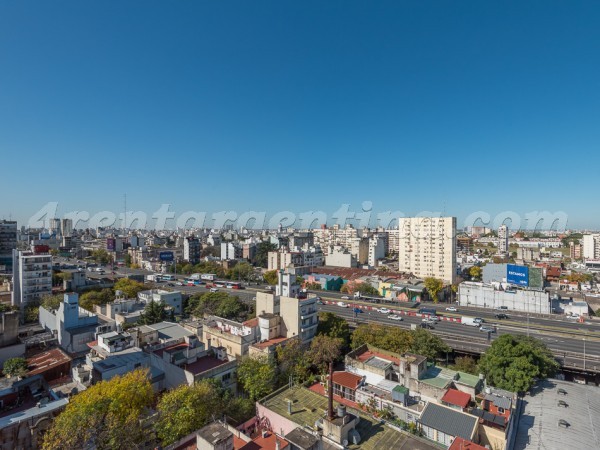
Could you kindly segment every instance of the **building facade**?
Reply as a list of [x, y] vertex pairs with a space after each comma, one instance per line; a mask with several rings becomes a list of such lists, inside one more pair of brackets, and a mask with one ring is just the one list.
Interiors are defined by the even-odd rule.
[[17, 246], [17, 221], [12, 221], [0, 220], [0, 272], [11, 272], [13, 268], [13, 251]]
[[43, 296], [52, 294], [52, 256], [47, 253], [41, 253], [37, 254], [30, 251], [25, 251], [13, 250], [13, 282], [12, 305], [19, 306], [22, 313], [28, 304], [37, 304], [41, 300]]

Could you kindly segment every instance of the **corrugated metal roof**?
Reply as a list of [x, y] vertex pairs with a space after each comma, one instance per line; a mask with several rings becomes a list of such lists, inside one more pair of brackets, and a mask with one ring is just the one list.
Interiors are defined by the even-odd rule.
[[471, 415], [460, 412], [451, 408], [435, 404], [430, 402], [426, 407], [423, 412], [420, 419], [420, 423], [425, 426], [435, 429], [451, 436], [458, 436], [468, 440], [472, 439], [478, 419]]
[[492, 394], [486, 394], [484, 398], [489, 401], [494, 403], [495, 406], [500, 408], [509, 409], [511, 408], [512, 404], [512, 400], [513, 399], [502, 396], [500, 396]]

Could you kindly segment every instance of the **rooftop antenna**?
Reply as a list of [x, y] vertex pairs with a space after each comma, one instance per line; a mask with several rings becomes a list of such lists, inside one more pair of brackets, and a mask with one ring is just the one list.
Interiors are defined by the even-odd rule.
[[127, 205], [126, 192], [124, 195], [124, 212], [123, 227], [124, 233], [126, 236], [127, 224], [127, 217], [126, 219], [127, 211]]

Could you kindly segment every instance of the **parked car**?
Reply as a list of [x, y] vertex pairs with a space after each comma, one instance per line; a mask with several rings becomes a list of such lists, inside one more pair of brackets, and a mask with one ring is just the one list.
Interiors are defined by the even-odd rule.
[[350, 298], [349, 296], [345, 295], [340, 298], [344, 300], [349, 300]]
[[478, 329], [482, 332], [487, 332], [491, 333], [495, 332], [495, 329], [491, 327], [487, 326], [482, 326]]
[[451, 312], [458, 312], [458, 309], [456, 307], [452, 306], [448, 307], [446, 307], [445, 310]]
[[404, 319], [400, 316], [395, 314], [392, 314], [388, 316], [389, 319], [398, 321], [402, 321]]
[[391, 312], [391, 310], [387, 308], [383, 307], [378, 309], [378, 312], [382, 314], [390, 314]]
[[503, 313], [497, 313], [499, 314], [495, 314], [496, 319], [502, 320], [503, 319], [507, 319], [510, 317], [507, 314]]

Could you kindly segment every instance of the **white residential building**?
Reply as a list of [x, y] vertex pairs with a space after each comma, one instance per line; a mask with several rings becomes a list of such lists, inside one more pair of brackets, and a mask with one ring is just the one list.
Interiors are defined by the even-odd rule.
[[378, 260], [383, 259], [385, 256], [386, 249], [385, 240], [383, 236], [377, 234], [369, 239], [368, 256], [368, 265], [374, 267], [378, 266]]
[[583, 242], [583, 258], [586, 260], [600, 260], [600, 233], [596, 234], [587, 234], [583, 235], [582, 244]]
[[508, 227], [503, 223], [498, 229], [498, 254], [503, 255], [507, 254], [509, 249], [508, 236], [509, 232]]
[[52, 294], [52, 256], [47, 253], [36, 254], [30, 251], [25, 251], [13, 250], [13, 282], [12, 305], [19, 306], [22, 313], [28, 304], [39, 302], [43, 296]]
[[191, 236], [187, 236], [183, 241], [183, 246], [184, 250], [183, 255], [183, 259], [191, 264], [197, 264], [200, 262], [201, 252], [201, 246], [200, 242], [198, 238]]
[[432, 277], [440, 279], [449, 284], [455, 283], [456, 277], [456, 217], [416, 217], [414, 218], [399, 218], [399, 271], [411, 273], [420, 278]]

